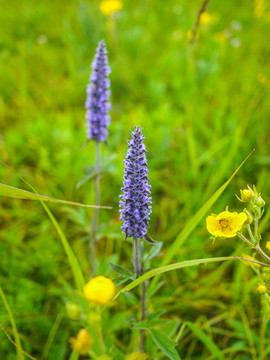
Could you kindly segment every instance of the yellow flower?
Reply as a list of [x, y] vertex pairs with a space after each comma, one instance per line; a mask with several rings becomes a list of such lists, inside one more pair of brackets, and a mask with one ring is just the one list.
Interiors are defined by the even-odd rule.
[[148, 355], [145, 353], [140, 352], [140, 353], [135, 352], [131, 354], [125, 359], [128, 360], [146, 360], [148, 359]]
[[264, 282], [262, 283], [258, 283], [257, 291], [261, 294], [264, 294], [266, 292], [267, 288]]
[[99, 4], [99, 6], [100, 10], [103, 15], [109, 16], [118, 11], [122, 9], [123, 5], [122, 1], [118, 0], [102, 0]]
[[76, 337], [77, 338], [72, 338], [71, 337], [70, 342], [73, 348], [78, 354], [83, 355], [88, 355], [91, 349], [93, 342], [92, 338], [89, 334], [86, 329], [82, 328], [83, 329], [80, 329]]
[[115, 293], [115, 286], [111, 279], [107, 278], [103, 276], [97, 276], [89, 281], [89, 282], [85, 284], [83, 291], [86, 298], [87, 299], [91, 302], [98, 305], [103, 305], [109, 302], [113, 297]]
[[270, 241], [267, 241], [266, 244], [266, 249], [270, 251]]
[[235, 237], [237, 232], [240, 231], [244, 224], [247, 219], [247, 215], [243, 212], [239, 213], [235, 212], [232, 213], [228, 211], [228, 206], [226, 210], [217, 215], [212, 214], [212, 215], [207, 217], [206, 221], [207, 227], [208, 232], [212, 235], [216, 237], [224, 237], [228, 238]]
[[200, 17], [200, 24], [204, 25], [208, 25], [209, 24], [214, 23], [218, 20], [219, 16], [216, 14], [211, 14], [207, 12], [203, 12]]

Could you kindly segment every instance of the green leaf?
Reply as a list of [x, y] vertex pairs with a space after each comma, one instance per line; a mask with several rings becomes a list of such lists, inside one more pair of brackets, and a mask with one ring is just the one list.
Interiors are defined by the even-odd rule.
[[133, 275], [130, 271], [121, 266], [114, 264], [110, 262], [109, 263], [109, 264], [114, 270], [122, 275], [129, 277], [132, 277]]
[[[167, 265], [171, 260], [177, 252], [188, 237], [196, 227], [201, 220], [205, 217], [209, 210], [227, 187], [233, 178], [242, 166], [247, 160], [255, 150], [255, 148], [237, 168], [233, 173], [229, 179], [215, 192], [203, 206], [199, 209], [195, 215], [191, 218], [187, 222], [185, 226], [168, 250], [166, 254], [161, 263], [161, 266]], [[152, 286], [157, 282], [159, 277], [156, 277], [151, 285]]]
[[215, 357], [215, 358], [220, 360], [224, 360], [224, 355], [211, 338], [203, 331], [191, 322], [185, 322], [185, 326], [186, 324], [190, 329], [201, 341]]
[[[38, 198], [34, 200], [39, 200], [47, 213], [59, 236], [67, 256], [74, 276], [77, 288], [81, 291], [83, 290], [84, 283], [85, 283], [83, 275], [77, 259], [64, 234], [62, 231], [60, 226], [55, 218], [45, 203], [43, 197], [40, 198], [40, 195], [37, 194], [37, 192], [34, 187], [30, 184], [7, 165], [0, 161], [0, 162], [12, 172], [19, 178], [34, 191], [35, 194], [29, 192], [25, 192], [39, 197]], [[22, 190], [20, 190], [24, 192], [26, 191]], [[16, 189], [19, 190], [21, 189]]]
[[166, 334], [159, 330], [155, 329], [148, 329], [148, 330], [152, 337], [154, 341], [160, 349], [169, 359], [174, 360], [178, 360], [181, 358], [180, 357], [176, 350], [175, 351], [176, 342], [175, 342], [169, 338]]
[[76, 206], [91, 208], [98, 208], [111, 209], [111, 207], [103, 206], [87, 205], [75, 202], [68, 201], [64, 200], [61, 200], [34, 193], [14, 187], [4, 184], [0, 184], [0, 196], [4, 196], [14, 198], [32, 200], [46, 201], [59, 203]]
[[24, 356], [21, 349], [23, 349], [22, 348], [19, 335], [14, 318], [10, 308], [7, 300], [3, 291], [1, 287], [0, 288], [0, 295], [3, 301], [5, 307], [8, 313], [10, 321], [14, 335], [15, 342], [17, 346], [17, 359], [20, 360], [24, 360]]
[[174, 270], [177, 270], [183, 268], [200, 265], [200, 264], [204, 264], [223, 261], [239, 259], [238, 257], [233, 256], [231, 257], [225, 257], [209, 258], [192, 260], [184, 261], [169, 265], [157, 268], [149, 271], [132, 282], [125, 287], [121, 290], [115, 295], [115, 299], [122, 293], [126, 291], [129, 291], [143, 282], [157, 275]]
[[144, 261], [148, 261], [152, 259], [157, 256], [158, 256], [159, 251], [161, 250], [163, 244], [162, 242], [158, 242], [154, 244], [153, 244], [149, 252], [149, 254], [146, 254]]

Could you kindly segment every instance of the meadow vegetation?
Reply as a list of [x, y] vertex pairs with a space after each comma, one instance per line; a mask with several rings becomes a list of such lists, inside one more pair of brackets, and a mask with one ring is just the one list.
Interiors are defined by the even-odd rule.
[[[123, 235], [119, 218], [119, 197], [122, 185], [124, 156], [131, 130], [136, 126], [143, 127], [152, 195], [152, 211], [148, 235], [162, 244], [161, 255], [145, 263], [151, 269], [188, 260], [220, 257], [249, 256], [254, 259], [254, 251], [236, 237], [212, 240], [206, 228], [206, 217], [212, 213], [219, 214], [229, 205], [229, 211], [241, 213], [244, 207], [234, 195], [254, 184], [266, 203], [265, 212], [258, 225], [262, 236], [261, 247], [266, 254], [270, 254], [269, 232], [270, 203], [269, 102], [270, 79], [269, 60], [270, 3], [266, 0], [210, 1], [197, 30], [198, 35], [194, 44], [189, 44], [190, 33], [202, 1], [179, 0], [161, 1], [147, 0], [123, 1], [123, 8], [109, 16], [101, 13], [98, 1], [59, 0], [39, 2], [31, 0], [12, 2], [0, 0], [0, 125], [0, 159], [34, 187], [38, 193], [53, 198], [94, 205], [95, 201], [94, 180], [95, 141], [86, 142], [85, 99], [91, 64], [99, 41], [105, 39], [111, 71], [111, 120], [107, 144], [101, 144], [100, 204], [113, 209], [100, 209], [96, 238], [95, 273], [120, 283], [119, 275], [109, 264], [113, 263], [132, 271], [132, 242]], [[10, 341], [7, 335], [26, 352], [38, 360], [52, 360], [77, 359], [79, 355], [74, 349], [75, 337], [88, 320], [90, 328], [100, 327], [100, 331], [85, 342], [95, 350], [90, 359], [148, 359], [137, 354], [140, 330], [150, 325], [138, 323], [140, 311], [140, 286], [121, 294], [107, 306], [91, 312], [85, 299], [78, 295], [78, 288], [70, 261], [55, 226], [60, 227], [78, 261], [85, 283], [90, 279], [89, 238], [94, 210], [60, 203], [46, 203], [56, 220], [56, 225], [39, 201], [15, 199], [1, 196], [0, 285], [0, 360], [21, 360], [29, 358]], [[217, 359], [262, 360], [270, 357], [269, 297], [270, 285], [269, 273], [247, 262], [233, 260], [192, 266], [160, 274], [149, 282], [147, 297], [147, 311], [152, 330], [147, 335], [145, 350], [150, 359]], [[0, 165], [1, 183], [34, 192], [4, 165]], [[199, 216], [194, 215], [228, 179], [253, 149], [255, 150], [223, 190]], [[164, 340], [178, 354], [165, 355], [161, 345]], [[125, 273], [127, 281], [116, 287], [118, 292], [132, 280]], [[145, 243], [145, 252], [153, 251], [153, 245]], [[78, 311], [74, 304], [83, 309], [83, 318]], [[159, 331], [169, 337], [161, 339]], [[90, 358], [82, 353], [80, 359]], [[255, 259], [263, 260], [257, 253]]]

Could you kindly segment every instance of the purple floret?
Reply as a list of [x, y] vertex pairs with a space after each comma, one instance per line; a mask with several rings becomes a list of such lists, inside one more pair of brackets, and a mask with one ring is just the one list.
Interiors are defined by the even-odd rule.
[[143, 142], [144, 138], [142, 131], [139, 127], [135, 127], [135, 131], [131, 132], [132, 140], [128, 141], [128, 149], [124, 163], [124, 173], [123, 182], [124, 186], [121, 190], [123, 191], [123, 195], [120, 195], [120, 220], [124, 221], [121, 228], [126, 238], [131, 237], [135, 239], [143, 239], [147, 233], [148, 221], [150, 219], [151, 207], [151, 194], [148, 176], [148, 170], [145, 146]]
[[106, 47], [104, 41], [100, 41], [98, 46], [95, 58], [91, 66], [92, 68], [92, 73], [90, 79], [90, 84], [87, 85], [87, 97], [85, 107], [87, 110], [86, 114], [87, 124], [87, 139], [90, 140], [92, 139], [98, 141], [105, 142], [108, 135], [108, 126], [110, 122], [110, 117], [107, 112], [112, 108], [109, 101], [110, 91], [110, 81], [108, 77], [110, 70], [108, 63]]

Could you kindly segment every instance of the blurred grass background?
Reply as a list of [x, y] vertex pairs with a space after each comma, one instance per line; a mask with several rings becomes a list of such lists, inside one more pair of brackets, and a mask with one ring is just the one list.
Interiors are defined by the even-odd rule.
[[[242, 209], [234, 195], [247, 184], [256, 184], [266, 202], [270, 201], [269, 104], [270, 75], [269, 60], [270, 3], [266, 1], [264, 11], [257, 10], [261, 1], [222, 2], [210, 0], [208, 9], [211, 19], [199, 27], [199, 36], [194, 46], [189, 46], [187, 34], [194, 24], [201, 1], [123, 1], [123, 9], [110, 19], [100, 13], [97, 1], [52, 1], [40, 2], [25, 0], [18, 2], [1, 0], [0, 25], [0, 157], [45, 195], [90, 204], [94, 202], [93, 183], [86, 183], [76, 190], [76, 185], [94, 160], [94, 144], [90, 143], [82, 149], [86, 136], [84, 103], [91, 64], [98, 41], [104, 38], [107, 44], [111, 72], [113, 110], [108, 143], [102, 150], [103, 159], [111, 157], [109, 169], [101, 180], [101, 204], [114, 206], [112, 211], [101, 210], [99, 236], [98, 273], [112, 277], [117, 275], [109, 268], [108, 261], [128, 266], [131, 261], [131, 245], [123, 242], [118, 215], [118, 198], [122, 184], [123, 160], [129, 131], [135, 124], [144, 127], [153, 197], [153, 212], [149, 234], [154, 238], [164, 242], [164, 252], [168, 249], [187, 221], [231, 174], [252, 149], [257, 149], [218, 201], [212, 212], [222, 211], [227, 204], [233, 211]], [[53, 324], [71, 290], [72, 276], [65, 254], [50, 222], [39, 203], [1, 198], [0, 284], [7, 296], [19, 329], [24, 349], [40, 359]], [[150, 309], [166, 309], [166, 316], [192, 322], [205, 331], [226, 354], [226, 359], [257, 359], [255, 352], [260, 342], [260, 297], [256, 290], [257, 279], [249, 267], [242, 264], [223, 263], [201, 268], [192, 268], [164, 275], [165, 284], [148, 304]], [[89, 271], [86, 236], [92, 212], [50, 204], [81, 263], [86, 277]], [[228, 239], [211, 243], [203, 221], [181, 248], [174, 260], [241, 254], [247, 250], [237, 239]], [[49, 352], [48, 359], [66, 359], [69, 352], [68, 338], [74, 334], [75, 325], [64, 317]], [[190, 330], [185, 329], [178, 349], [185, 359], [210, 359], [210, 353]], [[16, 351], [3, 332], [0, 332], [0, 359], [16, 360]], [[1, 182], [23, 188], [23, 184], [5, 168], [0, 167]], [[130, 331], [123, 326], [115, 335], [130, 352]], [[118, 304], [130, 315], [137, 305], [123, 295]], [[0, 304], [0, 323], [12, 334], [7, 314]], [[263, 225], [265, 241], [269, 234], [268, 212]], [[158, 258], [153, 265], [159, 266]]]

